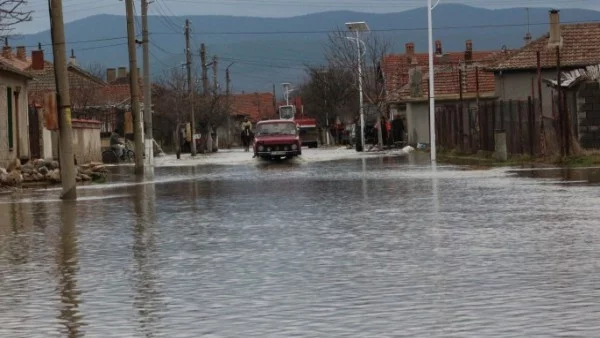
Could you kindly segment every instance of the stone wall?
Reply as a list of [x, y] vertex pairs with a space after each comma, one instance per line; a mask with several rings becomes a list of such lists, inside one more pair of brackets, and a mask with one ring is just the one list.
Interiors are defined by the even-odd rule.
[[577, 119], [579, 140], [581, 147], [589, 149], [592, 148], [600, 149], [600, 83], [596, 81], [590, 81], [581, 85], [578, 94], [578, 106], [579, 106]]
[[84, 120], [72, 119], [73, 150], [77, 164], [84, 164], [94, 162], [102, 162], [102, 148], [100, 132], [101, 125], [99, 121], [91, 120]]

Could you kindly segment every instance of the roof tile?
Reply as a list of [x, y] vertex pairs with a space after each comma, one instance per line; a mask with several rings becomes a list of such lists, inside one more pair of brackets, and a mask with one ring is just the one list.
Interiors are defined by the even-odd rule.
[[274, 98], [272, 93], [255, 93], [251, 94], [236, 94], [231, 96], [231, 109], [234, 115], [248, 116], [252, 121], [259, 121], [268, 118], [276, 118], [276, 113], [273, 104]]
[[[574, 68], [579, 67], [583, 67], [600, 63], [600, 23], [581, 23], [579, 24], [567, 24], [561, 25], [561, 34], [563, 41], [560, 50], [560, 58], [561, 66]], [[505, 60], [497, 62], [489, 67], [490, 70], [498, 71], [501, 70], [528, 70], [537, 68], [537, 52], [540, 52], [541, 68], [556, 68], [556, 49], [548, 46], [549, 34], [546, 34], [515, 52]]]
[[[477, 93], [477, 76], [479, 81], [479, 95], [493, 95], [495, 91], [494, 73], [480, 69], [486, 65], [499, 59], [507, 54], [500, 51], [472, 51], [472, 62], [461, 66], [465, 58], [465, 52], [453, 52], [434, 58], [435, 82], [435, 95], [439, 98], [454, 99], [460, 97], [460, 69], [463, 68], [463, 95], [473, 95]], [[418, 53], [411, 57], [404, 54], [386, 55], [383, 60], [383, 69], [388, 102], [397, 102], [427, 98], [429, 89], [429, 74], [428, 69], [429, 57], [428, 53]], [[411, 70], [420, 70], [421, 77], [419, 95], [411, 96], [410, 76]]]

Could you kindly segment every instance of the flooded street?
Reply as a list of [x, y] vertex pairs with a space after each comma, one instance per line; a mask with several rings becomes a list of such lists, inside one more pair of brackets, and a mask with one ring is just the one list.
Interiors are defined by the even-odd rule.
[[432, 169], [425, 154], [356, 155], [354, 151], [319, 150], [306, 151], [303, 158], [287, 163], [261, 163], [240, 150], [219, 154], [215, 161], [198, 159], [202, 166], [179, 165], [170, 159], [160, 159], [153, 182], [137, 183], [128, 175], [133, 168], [114, 167], [110, 184], [81, 187], [77, 203], [64, 203], [57, 200], [60, 190], [29, 191], [0, 197], [0, 337], [468, 337], [597, 337], [600, 330], [600, 197], [598, 169], [576, 170], [565, 180], [562, 172], [500, 169], [471, 171], [448, 165]]

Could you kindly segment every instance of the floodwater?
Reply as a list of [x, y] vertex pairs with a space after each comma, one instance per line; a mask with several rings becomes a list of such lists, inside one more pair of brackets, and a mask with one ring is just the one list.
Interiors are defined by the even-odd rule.
[[455, 167], [429, 167], [418, 154], [399, 156], [266, 164], [238, 164], [156, 168], [154, 183], [137, 184], [125, 174], [132, 168], [114, 168], [113, 184], [80, 188], [77, 203], [58, 202], [58, 191], [34, 191], [0, 198], [0, 337], [458, 337], [597, 337], [600, 331], [600, 195], [596, 169], [576, 172], [571, 179], [556, 171], [507, 170], [470, 171]]

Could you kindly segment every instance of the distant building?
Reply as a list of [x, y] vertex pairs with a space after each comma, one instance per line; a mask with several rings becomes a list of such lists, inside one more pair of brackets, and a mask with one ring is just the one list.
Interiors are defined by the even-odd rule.
[[[549, 33], [529, 43], [520, 49], [515, 51], [508, 57], [490, 65], [487, 69], [494, 73], [496, 91], [498, 98], [505, 100], [526, 100], [530, 95], [538, 100], [537, 71], [537, 53], [540, 52], [540, 65], [542, 77], [557, 79], [557, 62], [558, 58], [557, 47], [560, 55], [560, 65], [563, 72], [600, 64], [600, 23], [560, 24], [559, 12], [554, 10], [549, 12], [550, 22]], [[556, 90], [543, 84], [542, 89], [543, 116], [551, 117], [553, 109], [553, 100]]]
[[[406, 118], [408, 139], [410, 144], [423, 143], [429, 143], [430, 138], [429, 131], [429, 53], [415, 53], [415, 44], [410, 42], [405, 45], [405, 54], [385, 55], [382, 61], [382, 69], [386, 93], [386, 100], [391, 115], [397, 118]], [[442, 49], [442, 42], [438, 40], [435, 44], [434, 64], [435, 76], [435, 95], [436, 107], [442, 105], [450, 103], [458, 103], [462, 97], [465, 110], [480, 100], [496, 100], [494, 73], [483, 70], [485, 66], [506, 55], [505, 51], [474, 51], [472, 41], [467, 39], [464, 51], [444, 53]]]

